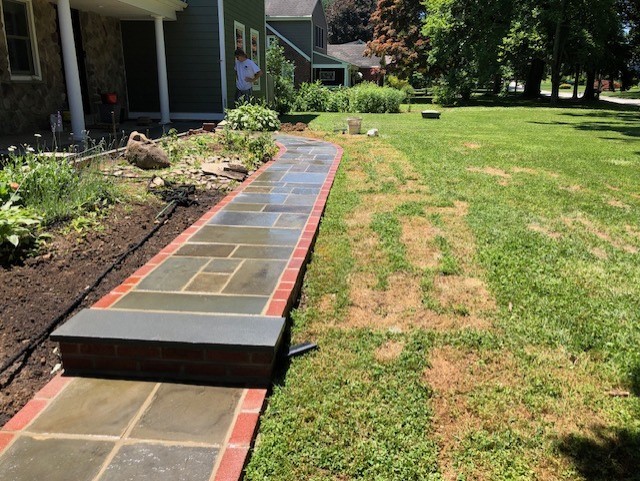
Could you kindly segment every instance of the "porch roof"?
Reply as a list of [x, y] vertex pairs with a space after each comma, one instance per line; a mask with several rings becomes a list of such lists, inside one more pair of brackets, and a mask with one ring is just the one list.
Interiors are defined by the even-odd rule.
[[[176, 20], [176, 12], [181, 11], [188, 6], [186, 2], [178, 0], [70, 0], [71, 7], [78, 10], [93, 12], [101, 15], [119, 18], [125, 20], [136, 20], [147, 19], [158, 16], [170, 20]], [[55, 0], [50, 0], [54, 3], [58, 2]]]

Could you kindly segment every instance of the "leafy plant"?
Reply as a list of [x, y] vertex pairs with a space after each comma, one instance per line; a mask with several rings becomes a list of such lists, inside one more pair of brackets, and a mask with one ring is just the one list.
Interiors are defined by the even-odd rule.
[[227, 120], [232, 130], [263, 131], [275, 131], [280, 127], [280, 123], [277, 112], [262, 105], [245, 103], [236, 108], [227, 111]]
[[312, 83], [302, 83], [298, 90], [294, 105], [294, 110], [299, 111], [315, 111], [322, 112], [327, 111], [327, 107], [332, 92], [319, 81]]
[[284, 114], [290, 111], [294, 101], [295, 92], [294, 91], [294, 71], [295, 67], [293, 63], [287, 60], [284, 54], [284, 48], [275, 40], [267, 50], [266, 54], [267, 72], [273, 80], [274, 100], [271, 105], [279, 114]]
[[8, 248], [13, 250], [28, 239], [35, 239], [34, 232], [42, 220], [32, 210], [15, 204], [19, 197], [14, 195], [0, 206], [0, 254]]
[[400, 104], [406, 99], [406, 93], [389, 87], [380, 87], [373, 83], [368, 82], [364, 82], [351, 89], [352, 93], [350, 104], [350, 111], [364, 113], [397, 113], [400, 109]]
[[240, 156], [243, 161], [243, 165], [251, 170], [255, 169], [261, 164], [274, 155], [277, 151], [277, 147], [271, 135], [267, 133], [263, 133], [258, 135], [251, 135], [246, 132], [239, 132], [228, 129], [224, 129], [221, 142], [225, 150], [232, 151]]

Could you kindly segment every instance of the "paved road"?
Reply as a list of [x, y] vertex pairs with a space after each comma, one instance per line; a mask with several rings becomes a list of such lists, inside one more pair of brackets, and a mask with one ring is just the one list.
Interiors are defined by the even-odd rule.
[[[630, 99], [614, 97], [610, 97], [602, 95], [600, 97], [600, 101], [623, 105], [627, 105], [640, 107], [640, 99]], [[560, 98], [565, 99], [572, 99], [572, 93], [566, 92], [560, 92], [559, 94]], [[545, 96], [551, 97], [551, 92], [543, 90], [541, 93], [544, 97]]]

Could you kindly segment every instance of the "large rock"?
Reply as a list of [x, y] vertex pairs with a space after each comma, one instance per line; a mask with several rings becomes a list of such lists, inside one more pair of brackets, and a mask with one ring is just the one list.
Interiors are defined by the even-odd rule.
[[125, 153], [125, 157], [128, 162], [142, 169], [158, 169], [170, 167], [170, 162], [166, 152], [143, 134], [135, 131], [130, 134]]

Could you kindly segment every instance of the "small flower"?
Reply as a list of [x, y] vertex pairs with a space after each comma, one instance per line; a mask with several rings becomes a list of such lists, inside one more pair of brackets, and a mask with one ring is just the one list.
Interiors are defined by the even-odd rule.
[[12, 152], [16, 151], [17, 147], [12, 145], [13, 146], [8, 147], [8, 151], [11, 152]]
[[40, 138], [43, 136], [41, 134], [37, 133], [33, 135], [35, 136], [33, 137]]
[[11, 182], [9, 185], [12, 190], [16, 191], [18, 190], [20, 186], [19, 184], [15, 182]]
[[32, 153], [36, 151], [35, 150], [34, 148], [29, 146], [30, 147], [27, 147], [26, 151], [27, 149], [27, 151]]

